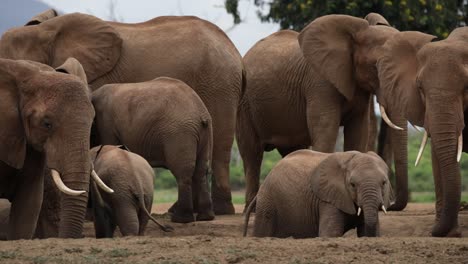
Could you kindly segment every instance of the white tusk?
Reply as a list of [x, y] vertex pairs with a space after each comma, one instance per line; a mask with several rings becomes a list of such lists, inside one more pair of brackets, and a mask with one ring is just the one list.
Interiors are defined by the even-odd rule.
[[422, 132], [422, 130], [415, 125], [411, 124], [414, 129], [418, 132]]
[[386, 209], [384, 205], [382, 205], [382, 209], [385, 214], [387, 214], [387, 213]]
[[383, 119], [387, 124], [388, 125], [392, 128], [398, 130], [403, 130], [403, 128], [399, 127], [392, 123], [392, 122], [388, 117], [383, 106], [381, 105], [380, 104], [380, 109], [381, 115]]
[[458, 138], [458, 142], [457, 155], [457, 162], [460, 162], [463, 146], [463, 136], [461, 132]]
[[361, 212], [361, 208], [359, 206], [358, 209], [357, 216], [359, 216]]
[[101, 180], [93, 168], [91, 175], [93, 179], [101, 189], [108, 193], [114, 193], [114, 190], [109, 187]]
[[427, 131], [425, 131], [423, 137], [418, 154], [415, 162], [415, 166], [418, 166], [419, 163], [426, 146], [428, 137]]
[[54, 182], [59, 190], [66, 194], [74, 196], [77, 196], [82, 194], [86, 192], [82, 190], [81, 191], [73, 190], [67, 187], [63, 182], [58, 171], [51, 169], [51, 175], [54, 181]]

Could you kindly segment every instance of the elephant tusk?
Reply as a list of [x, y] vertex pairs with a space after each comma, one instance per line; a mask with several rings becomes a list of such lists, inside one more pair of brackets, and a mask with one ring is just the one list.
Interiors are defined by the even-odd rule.
[[82, 190], [81, 191], [73, 190], [67, 187], [63, 182], [58, 171], [51, 169], [51, 175], [53, 179], [54, 182], [59, 190], [66, 194], [74, 196], [77, 196], [82, 194], [86, 192]]
[[384, 108], [381, 104], [380, 107], [380, 109], [381, 115], [383, 119], [387, 124], [388, 125], [392, 128], [396, 130], [403, 130], [403, 128], [399, 127], [394, 124], [393, 123], [389, 118], [386, 113]]
[[381, 206], [383, 207], [381, 207], [384, 213], [387, 214], [387, 213], [386, 209], [384, 205]]
[[414, 129], [418, 132], [422, 132], [422, 130], [415, 125], [411, 124]]
[[428, 137], [427, 131], [425, 131], [423, 137], [418, 154], [415, 162], [415, 166], [418, 166], [419, 163], [426, 146]]
[[458, 138], [457, 156], [457, 162], [460, 162], [463, 146], [463, 136], [461, 132]]
[[101, 180], [93, 168], [91, 175], [93, 179], [101, 189], [108, 193], [114, 193], [114, 190], [109, 187]]
[[361, 208], [359, 207], [358, 206], [357, 216], [359, 216], [361, 212]]

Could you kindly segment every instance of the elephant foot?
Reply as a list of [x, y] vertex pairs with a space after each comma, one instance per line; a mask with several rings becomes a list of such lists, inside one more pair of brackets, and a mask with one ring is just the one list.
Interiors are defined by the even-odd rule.
[[233, 205], [231, 201], [213, 201], [213, 203], [214, 213], [217, 215], [230, 215], [235, 214], [235, 210]]
[[171, 216], [171, 221], [177, 223], [187, 223], [194, 222], [195, 220], [195, 218], [193, 214], [181, 214], [173, 213]]
[[447, 229], [446, 228], [442, 228], [440, 224], [438, 223], [436, 223], [433, 228], [432, 232], [432, 236], [435, 237], [461, 237], [461, 233], [458, 229], [458, 225], [456, 225], [452, 228], [447, 231]]
[[212, 211], [207, 211], [209, 212], [199, 213], [197, 214], [196, 221], [209, 221], [214, 220], [215, 216], [214, 212]]

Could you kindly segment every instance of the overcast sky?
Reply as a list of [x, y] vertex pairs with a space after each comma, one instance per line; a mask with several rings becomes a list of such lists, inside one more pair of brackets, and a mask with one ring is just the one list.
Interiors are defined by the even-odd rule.
[[[219, 26], [221, 29], [225, 30], [240, 52], [243, 55], [259, 40], [279, 30], [279, 25], [274, 23], [261, 23], [256, 13], [259, 9], [253, 4], [254, 0], [239, 0], [239, 8], [243, 22], [233, 27], [233, 17], [225, 11], [224, 4], [224, 0], [113, 0], [116, 17], [126, 22], [141, 22], [158, 16], [169, 15], [194, 15], [212, 22]], [[65, 13], [78, 12], [91, 14], [104, 19], [110, 19], [110, 10], [111, 0], [39, 0]]]

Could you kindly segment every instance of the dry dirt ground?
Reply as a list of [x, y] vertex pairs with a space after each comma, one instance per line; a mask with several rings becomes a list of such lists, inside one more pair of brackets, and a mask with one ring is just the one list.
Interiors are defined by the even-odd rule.
[[[200, 222], [188, 224], [171, 224], [176, 230], [172, 233], [162, 233], [151, 221], [148, 227], [146, 236], [94, 240], [92, 223], [85, 223], [85, 239], [65, 240], [57, 239], [10, 241], [0, 242], [0, 262], [5, 263], [255, 263], [259, 262], [272, 263], [468, 263], [468, 211], [461, 211], [459, 219], [463, 238], [436, 238], [428, 237], [434, 218], [433, 204], [410, 204], [404, 212], [392, 212], [380, 216], [382, 238], [355, 238], [355, 232], [348, 232], [344, 238], [286, 239], [241, 237], [243, 218], [240, 213], [233, 216], [221, 216], [210, 222]], [[168, 204], [153, 207], [153, 213], [161, 214], [167, 210]], [[157, 215], [162, 222], [169, 223], [167, 216]], [[241, 212], [242, 206], [235, 209]]]

